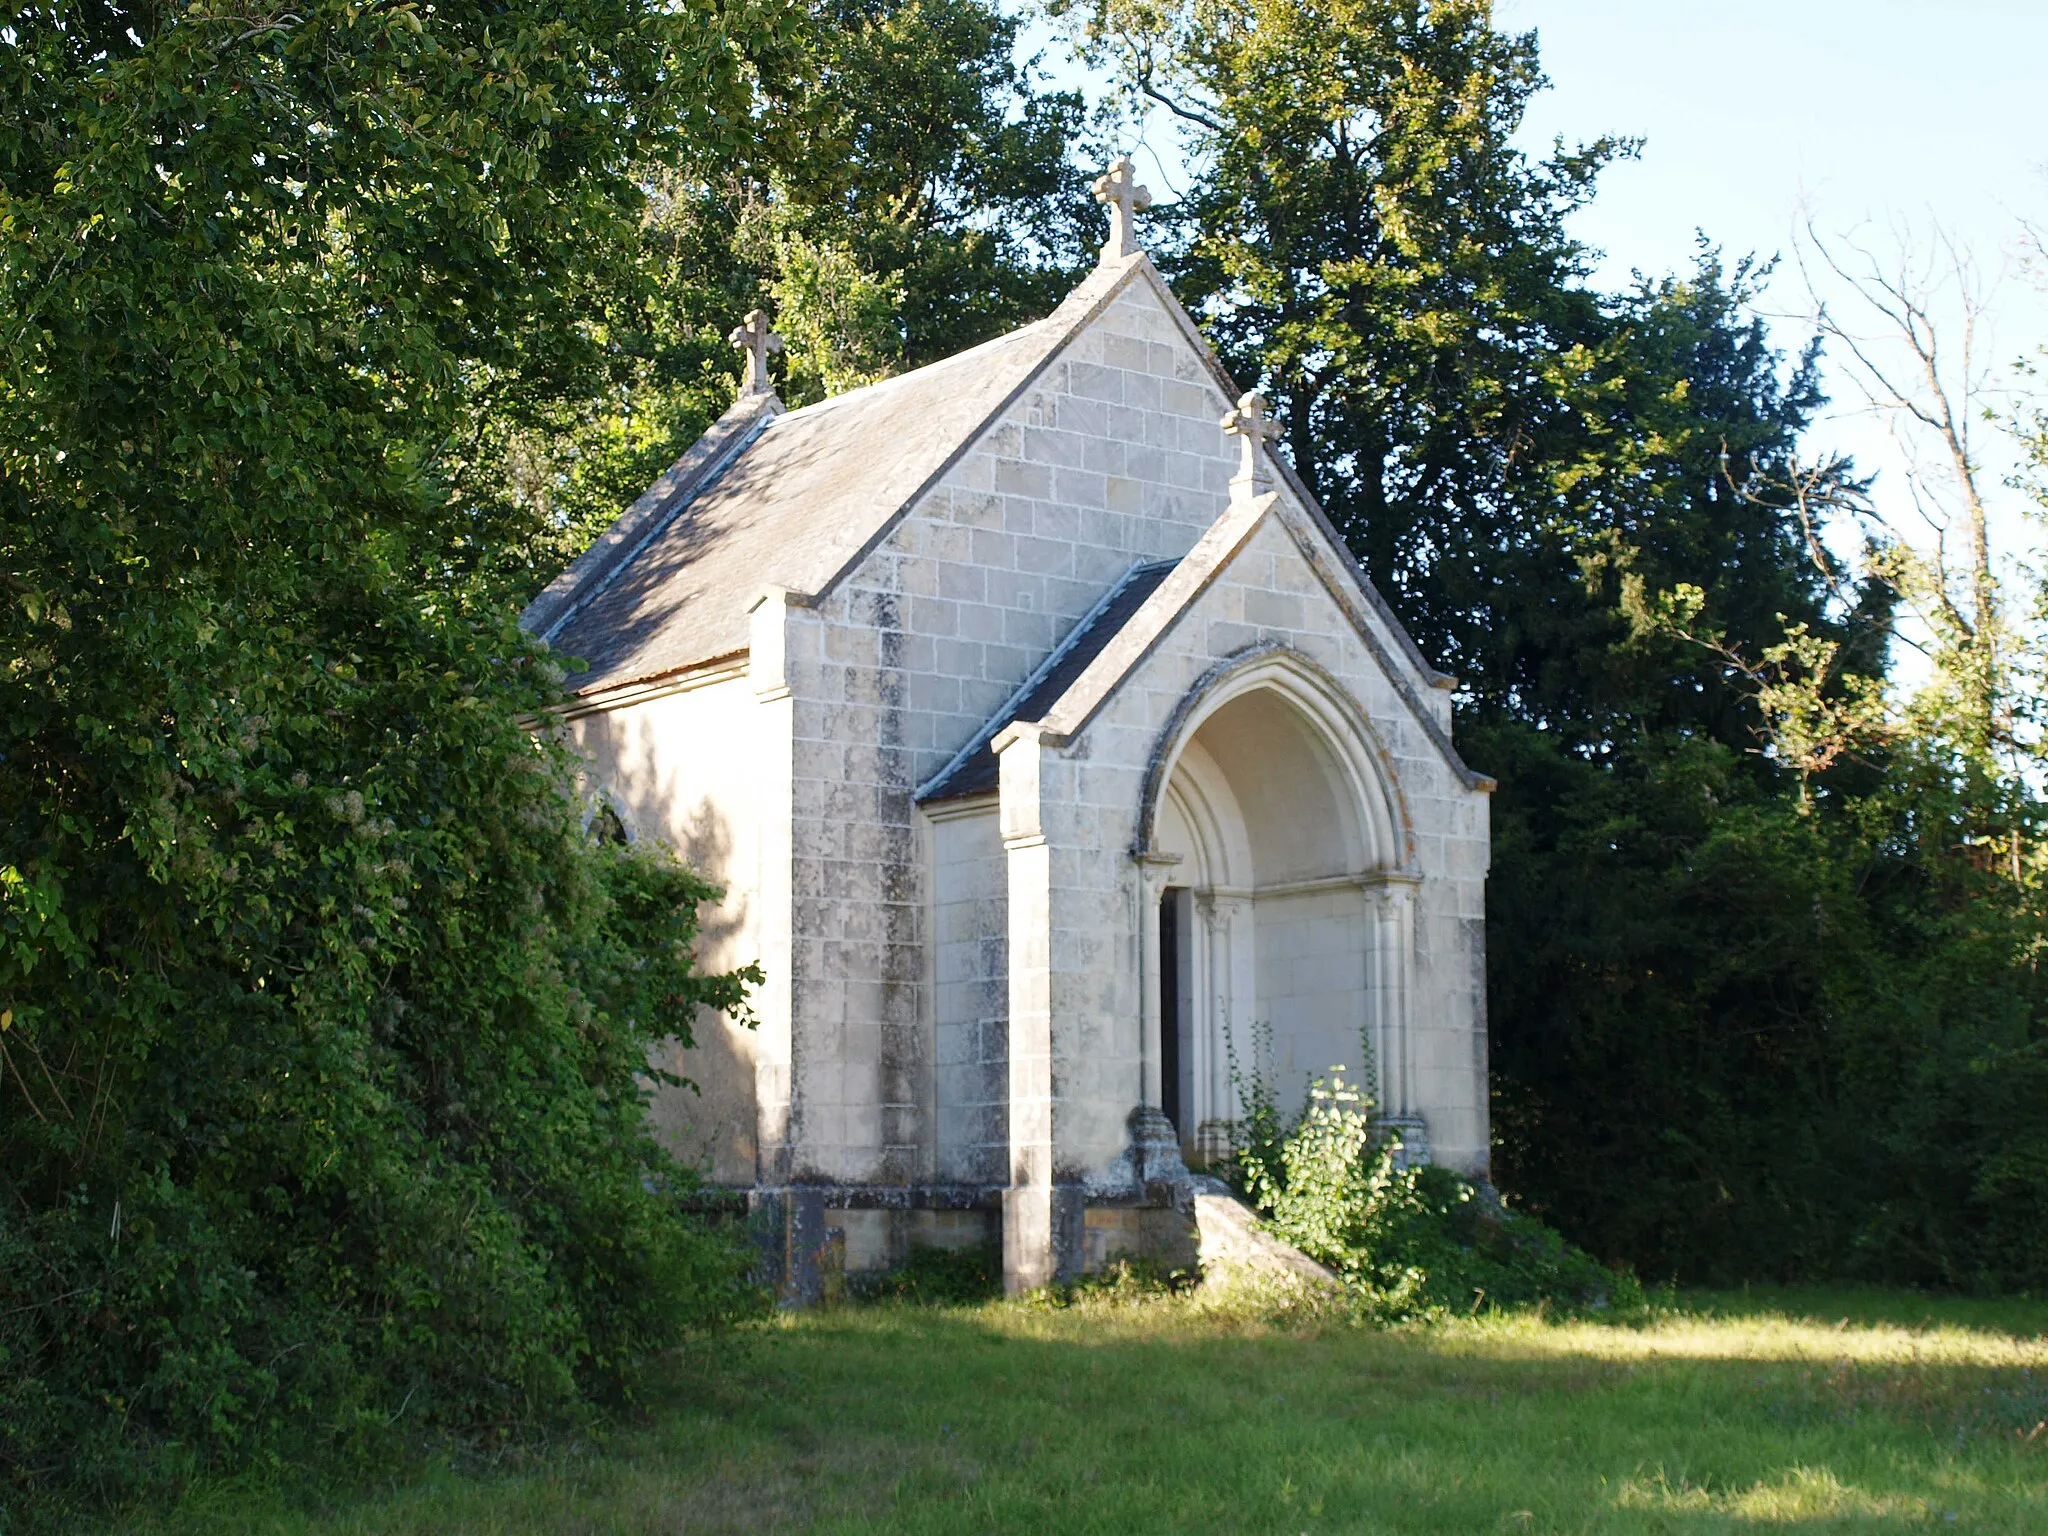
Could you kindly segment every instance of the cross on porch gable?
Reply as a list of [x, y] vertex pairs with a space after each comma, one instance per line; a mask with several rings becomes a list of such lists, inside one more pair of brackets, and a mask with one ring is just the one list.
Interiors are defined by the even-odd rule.
[[1102, 260], [1115, 261], [1136, 253], [1140, 248], [1136, 239], [1134, 214], [1153, 205], [1149, 189], [1136, 183], [1135, 166], [1128, 155], [1119, 155], [1104, 173], [1093, 182], [1093, 197], [1111, 208], [1111, 229], [1102, 251]]
[[728, 337], [729, 343], [745, 352], [748, 359], [746, 380], [742, 387], [742, 396], [769, 394], [772, 388], [767, 369], [768, 356], [783, 350], [783, 337], [770, 330], [768, 313], [758, 308], [748, 312], [742, 325], [735, 328]]
[[1236, 407], [1220, 421], [1226, 435], [1238, 437], [1241, 444], [1241, 458], [1238, 474], [1233, 477], [1232, 486], [1258, 486], [1270, 483], [1262, 468], [1259, 456], [1259, 445], [1279, 437], [1280, 425], [1270, 417], [1267, 399], [1259, 391], [1249, 391], [1240, 397]]

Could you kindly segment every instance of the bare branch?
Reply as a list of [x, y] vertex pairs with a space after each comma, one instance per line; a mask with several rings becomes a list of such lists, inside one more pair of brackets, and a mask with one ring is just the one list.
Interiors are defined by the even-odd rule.
[[[1810, 218], [1794, 254], [1813, 303], [1814, 325], [1850, 364], [1846, 371], [1869, 413], [1882, 418], [1904, 464], [1906, 497], [1932, 536], [1928, 578], [1900, 594], [1919, 604], [1932, 624], [1956, 637], [1954, 676], [1970, 678], [1971, 709], [1988, 738], [1996, 738], [2001, 610], [1993, 565], [1983, 464], [1972, 434], [1992, 390], [1983, 327], [1988, 304], [1984, 285], [1972, 254], [1937, 223], [1924, 238], [1902, 224], [1893, 226], [1891, 250], [1882, 255], [1851, 237], [1823, 238]], [[1853, 322], [1822, 293], [1823, 286], [1841, 289]], [[1949, 539], [1959, 523], [1964, 549], [1957, 551]], [[1913, 543], [1893, 529], [1901, 546]]]
[[1156, 64], [1149, 46], [1126, 29], [1119, 29], [1116, 36], [1129, 57], [1133, 82], [1141, 95], [1163, 107], [1174, 116], [1220, 135], [1225, 131], [1220, 121], [1189, 106], [1159, 88], [1156, 82]]

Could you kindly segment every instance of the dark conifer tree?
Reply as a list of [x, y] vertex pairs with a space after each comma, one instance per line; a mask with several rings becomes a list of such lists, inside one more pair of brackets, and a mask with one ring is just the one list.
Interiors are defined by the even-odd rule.
[[1803, 638], [1842, 648], [1821, 689], [1884, 673], [1890, 596], [1813, 537], [1816, 511], [1857, 495], [1850, 464], [1802, 464], [1799, 438], [1822, 404], [1817, 351], [1784, 357], [1750, 307], [1763, 271], [1703, 247], [1693, 272], [1600, 294], [1567, 221], [1627, 143], [1610, 139], [1532, 159], [1513, 143], [1528, 100], [1543, 84], [1534, 36], [1501, 31], [1488, 0], [1256, 0], [1237, 6], [1104, 0], [1073, 8], [1090, 52], [1178, 124], [1196, 180], [1178, 207], [1154, 212], [1180, 291], [1238, 374], [1277, 402], [1293, 460], [1431, 659], [1460, 676], [1461, 737], [1469, 759], [1497, 776], [1488, 954], [1499, 1177], [1595, 1250], [1662, 1272], [1715, 1277], [1849, 1273], [2026, 1284], [2043, 1251], [2022, 1234], [2044, 1191], [2000, 1145], [2041, 1145], [1986, 1074], [2027, 1081], [2041, 1026], [2025, 915], [1972, 872], [1950, 777], [1913, 741], [1796, 765], [1771, 733], [1759, 663]]

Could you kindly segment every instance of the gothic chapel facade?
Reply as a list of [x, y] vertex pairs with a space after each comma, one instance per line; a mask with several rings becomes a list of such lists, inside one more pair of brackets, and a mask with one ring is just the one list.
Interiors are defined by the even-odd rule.
[[762, 964], [754, 1028], [708, 1019], [684, 1071], [702, 1086], [659, 1101], [656, 1120], [676, 1151], [747, 1197], [776, 1244], [788, 1294], [814, 1293], [821, 1271], [898, 1263], [910, 1244], [1000, 1241], [1012, 1291], [1080, 1273], [1127, 1249], [1172, 1253], [1188, 1236], [1198, 1177], [1238, 1114], [1233, 1071], [1269, 1073], [1284, 1108], [1300, 1103], [1310, 1076], [1372, 1059], [1383, 1107], [1416, 1155], [1483, 1176], [1489, 1153], [1483, 928], [1490, 781], [1463, 764], [1451, 740], [1451, 682], [1420, 654], [1270, 440], [1262, 399], [1240, 395], [1132, 235], [1142, 196], [1124, 159], [1097, 183], [1113, 226], [1097, 269], [1047, 319], [928, 367], [791, 412], [771, 393], [763, 316], [734, 333], [751, 361], [742, 397], [523, 617], [561, 655], [587, 662], [563, 721], [631, 836], [664, 840], [726, 890], [704, 921], [705, 964]]

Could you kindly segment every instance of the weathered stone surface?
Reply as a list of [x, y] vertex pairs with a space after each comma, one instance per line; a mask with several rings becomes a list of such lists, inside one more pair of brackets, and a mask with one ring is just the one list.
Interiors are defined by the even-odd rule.
[[1342, 1289], [1337, 1276], [1299, 1250], [1263, 1229], [1254, 1211], [1221, 1188], [1196, 1192], [1193, 1199], [1199, 1258], [1205, 1277], [1226, 1280], [1237, 1274], [1279, 1277], [1330, 1290]]

